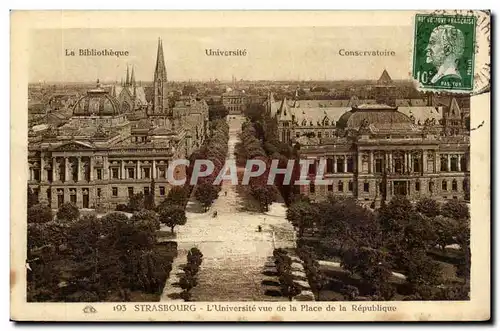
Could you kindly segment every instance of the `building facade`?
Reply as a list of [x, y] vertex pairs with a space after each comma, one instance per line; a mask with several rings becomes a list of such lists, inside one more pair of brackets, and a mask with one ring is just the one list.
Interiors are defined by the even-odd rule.
[[[406, 115], [388, 106], [374, 106], [367, 109], [361, 106], [344, 114], [336, 125], [338, 130], [344, 129], [348, 132], [346, 136], [325, 138], [314, 138], [302, 137], [296, 140], [300, 147], [301, 158], [313, 159], [314, 163], [309, 172], [310, 185], [301, 186], [301, 193], [320, 199], [332, 194], [354, 197], [362, 201], [380, 203], [381, 200], [389, 200], [396, 195], [405, 195], [412, 201], [424, 197], [431, 197], [439, 200], [454, 199], [468, 199], [470, 186], [470, 156], [469, 151], [470, 141], [468, 136], [440, 136], [427, 129], [422, 130], [413, 124]], [[325, 185], [313, 183], [315, 178], [320, 159], [325, 159], [324, 178], [332, 182]], [[392, 120], [392, 124], [387, 124], [388, 117]], [[376, 116], [371, 112], [377, 112]]]
[[379, 100], [362, 100], [352, 97], [348, 100], [286, 100], [276, 101], [271, 93], [266, 104], [268, 113], [277, 123], [279, 140], [299, 147], [301, 158], [311, 159], [314, 163], [309, 170], [310, 179], [314, 179], [320, 159], [326, 159], [324, 177], [332, 182], [327, 185], [311, 183], [300, 188], [301, 193], [320, 199], [330, 194], [354, 197], [361, 201], [380, 203], [381, 200], [389, 200], [395, 195], [404, 195], [413, 200], [426, 196], [441, 200], [452, 199], [470, 199], [470, 136], [465, 124], [469, 115], [470, 101], [450, 97], [440, 97], [427, 96], [423, 99], [392, 99], [386, 104], [380, 104], [376, 101], [385, 100], [383, 86], [388, 87], [388, 96], [393, 96], [390, 78], [385, 70], [377, 85]]
[[[169, 190], [168, 167], [172, 160], [186, 158], [203, 143], [207, 132], [208, 122], [208, 106], [203, 100], [192, 100], [181, 105], [173, 104], [164, 99], [167, 84], [161, 40], [158, 46], [158, 54], [154, 77], [154, 85], [159, 88], [154, 91], [154, 104], [145, 110], [145, 117], [133, 122], [127, 116], [128, 108], [98, 83], [96, 88], [90, 90], [75, 103], [71, 117], [65, 125], [58, 127], [51, 127], [41, 134], [31, 131], [29, 135], [28, 154], [29, 180], [28, 187], [38, 198], [39, 202], [47, 204], [52, 208], [58, 208], [63, 202], [71, 202], [80, 208], [102, 209], [109, 210], [127, 202], [130, 195], [141, 192], [147, 194], [154, 190], [156, 201], [165, 197]], [[175, 179], [185, 178], [185, 167], [179, 166], [174, 169], [172, 174]]]
[[241, 91], [236, 90], [232, 90], [227, 92], [222, 95], [222, 102], [228, 111], [230, 115], [241, 115], [245, 112], [248, 102], [246, 94]]

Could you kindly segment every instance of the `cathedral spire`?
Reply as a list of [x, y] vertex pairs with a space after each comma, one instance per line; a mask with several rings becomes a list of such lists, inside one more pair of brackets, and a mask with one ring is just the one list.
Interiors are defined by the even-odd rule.
[[153, 114], [164, 114], [169, 108], [168, 96], [167, 79], [167, 75], [164, 58], [162, 43], [161, 39], [159, 37], [158, 41], [157, 56], [155, 69], [154, 74], [153, 86], [154, 90], [153, 107]]
[[127, 63], [126, 79], [125, 83], [125, 87], [126, 86], [128, 87], [130, 84], [129, 71], [129, 67]]
[[159, 37], [158, 41], [157, 56], [154, 77], [155, 82], [158, 78], [166, 80], [167, 76], [165, 64], [162, 43], [162, 41]]
[[132, 86], [135, 86], [136, 85], [135, 78], [134, 70], [134, 66], [132, 66], [131, 77], [131, 82], [130, 82]]

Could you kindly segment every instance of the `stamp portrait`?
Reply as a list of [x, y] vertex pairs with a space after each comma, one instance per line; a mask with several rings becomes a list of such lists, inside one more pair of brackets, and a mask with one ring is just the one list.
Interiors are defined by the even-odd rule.
[[474, 69], [475, 27], [476, 20], [474, 16], [417, 14], [415, 18], [415, 28], [413, 62], [413, 78], [418, 81], [422, 89], [435, 90], [466, 91], [471, 91], [473, 87]]

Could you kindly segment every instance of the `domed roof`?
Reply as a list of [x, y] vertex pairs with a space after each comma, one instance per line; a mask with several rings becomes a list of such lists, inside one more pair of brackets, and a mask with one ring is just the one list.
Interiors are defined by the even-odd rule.
[[96, 115], [99, 116], [112, 116], [116, 115], [121, 114], [121, 111], [118, 100], [110, 95], [108, 92], [102, 89], [98, 85], [98, 89], [89, 90], [86, 95], [82, 97], [78, 100], [73, 108], [73, 115], [82, 116]]
[[392, 107], [385, 105], [361, 105], [358, 107], [354, 107], [349, 111], [342, 115], [337, 122], [337, 127], [345, 129], [358, 129], [363, 125], [369, 125], [373, 124], [377, 127], [377, 124], [385, 125], [390, 124], [399, 124], [406, 125], [412, 123], [411, 119], [406, 115], [398, 111], [396, 107]]

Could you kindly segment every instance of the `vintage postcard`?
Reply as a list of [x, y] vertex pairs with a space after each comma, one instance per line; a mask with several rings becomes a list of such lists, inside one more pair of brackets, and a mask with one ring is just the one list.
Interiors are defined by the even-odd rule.
[[18, 321], [481, 321], [490, 320], [490, 11], [431, 11], [154, 11], [12, 11], [11, 18], [11, 319]]

